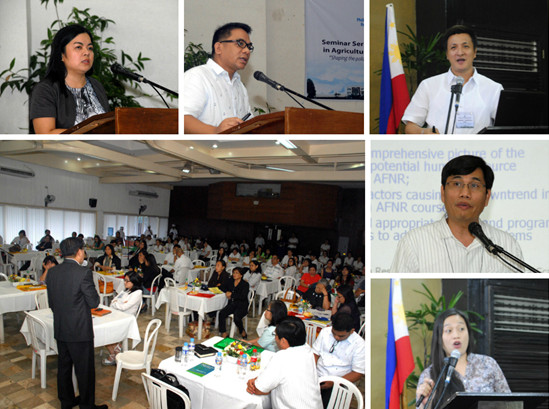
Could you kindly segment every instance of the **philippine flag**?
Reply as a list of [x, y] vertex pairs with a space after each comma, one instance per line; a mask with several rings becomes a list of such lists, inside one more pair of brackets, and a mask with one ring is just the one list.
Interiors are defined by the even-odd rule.
[[403, 114], [410, 101], [408, 90], [401, 60], [401, 56], [398, 44], [396, 27], [393, 4], [386, 4], [385, 40], [382, 70], [380, 101], [380, 121], [379, 126], [380, 130], [380, 134], [396, 134]]
[[415, 367], [402, 300], [402, 293], [399, 279], [391, 279], [391, 284], [388, 314], [388, 329], [386, 355], [386, 409], [400, 409], [400, 400], [405, 384], [407, 377], [411, 374]]

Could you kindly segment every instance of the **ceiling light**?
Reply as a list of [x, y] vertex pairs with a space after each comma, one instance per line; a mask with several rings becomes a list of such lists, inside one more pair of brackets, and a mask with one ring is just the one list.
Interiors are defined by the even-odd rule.
[[189, 149], [194, 150], [194, 146], [190, 146]]
[[151, 170], [145, 170], [145, 173], [154, 174], [156, 174], [156, 172]]
[[218, 148], [218, 145], [217, 144], [213, 144], [212, 147], [214, 149]]
[[269, 166], [266, 166], [266, 169], [274, 170], [279, 171], [290, 172], [294, 172], [294, 170], [292, 170], [281, 168]]
[[298, 147], [291, 142], [292, 141], [286, 140], [279, 140], [277, 141], [280, 145], [281, 144], [287, 149], [295, 149]]
[[64, 163], [67, 164], [68, 164], [68, 160], [65, 160]]
[[81, 158], [79, 157], [77, 157], [77, 161], [81, 161]]
[[188, 162], [184, 165], [184, 166], [182, 170], [182, 172], [187, 174], [190, 173], [191, 169], [191, 167]]

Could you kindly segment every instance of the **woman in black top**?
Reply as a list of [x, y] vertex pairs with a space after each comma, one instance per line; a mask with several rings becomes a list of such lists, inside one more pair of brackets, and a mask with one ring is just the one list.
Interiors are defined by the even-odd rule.
[[147, 251], [147, 244], [145, 240], [143, 240], [138, 242], [137, 246], [138, 248], [130, 259], [129, 262], [129, 267], [132, 268], [136, 267], [139, 263], [139, 258], [138, 260], [139, 253], [143, 251]]
[[216, 287], [220, 288], [222, 292], [225, 291], [229, 284], [231, 280], [231, 276], [229, 274], [226, 270], [226, 264], [224, 260], [219, 260], [216, 264], [215, 270], [210, 278], [208, 282], [208, 288]]
[[97, 269], [98, 268], [103, 271], [117, 270], [121, 270], [121, 260], [115, 253], [114, 248], [110, 243], [105, 246], [104, 254], [98, 258], [94, 264], [94, 267]]
[[139, 273], [143, 279], [143, 294], [150, 295], [152, 283], [156, 276], [160, 274], [160, 271], [155, 259], [154, 255], [150, 254], [145, 250], [141, 250], [138, 255], [138, 265], [133, 269]]
[[249, 284], [242, 279], [242, 272], [239, 267], [235, 267], [232, 272], [233, 278], [229, 283], [225, 294], [228, 299], [228, 303], [219, 313], [219, 331], [222, 337], [227, 337], [226, 324], [226, 318], [231, 314], [233, 314], [235, 324], [243, 339], [247, 339], [247, 334], [244, 328], [242, 318], [248, 314], [248, 298]]
[[360, 326], [360, 312], [356, 303], [355, 296], [354, 298], [353, 288], [347, 285], [343, 285], [337, 288], [337, 295], [334, 304], [332, 308], [332, 316], [339, 312], [343, 312], [349, 314], [353, 317], [354, 327], [355, 331], [358, 333]]
[[94, 115], [105, 113], [110, 110], [107, 95], [102, 85], [92, 77], [94, 60], [94, 47], [92, 34], [84, 27], [76, 23], [65, 27], [58, 31], [53, 40], [50, 58], [44, 80], [34, 87], [30, 101], [30, 117], [35, 133], [44, 134], [58, 134]]

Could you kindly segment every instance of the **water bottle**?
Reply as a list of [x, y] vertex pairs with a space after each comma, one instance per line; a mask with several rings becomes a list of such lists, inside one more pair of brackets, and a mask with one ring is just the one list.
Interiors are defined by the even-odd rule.
[[216, 367], [215, 376], [219, 376], [221, 375], [223, 360], [222, 352], [218, 351], [220, 352], [217, 352], [215, 360]]
[[243, 354], [241, 357], [240, 364], [241, 362], [240, 374], [240, 378], [245, 378], [247, 374], [248, 362], [248, 356], [247, 354]]
[[189, 349], [189, 361], [192, 361], [194, 358], [195, 345], [194, 338], [190, 338]]
[[188, 344], [186, 341], [183, 346], [183, 352], [182, 350], [183, 356], [182, 361], [184, 366], [185, 365], [188, 363], [189, 356], [188, 358], [189, 353], [189, 349]]
[[240, 376], [241, 368], [242, 352], [240, 352], [237, 358], [236, 363], [236, 371], [238, 376]]
[[299, 303], [298, 309], [298, 313], [299, 315], [303, 315], [303, 304], [301, 303]]
[[252, 371], [259, 370], [260, 368], [260, 359], [261, 361], [260, 354], [256, 351], [258, 350], [254, 348], [251, 356], [250, 365], [250, 370]]

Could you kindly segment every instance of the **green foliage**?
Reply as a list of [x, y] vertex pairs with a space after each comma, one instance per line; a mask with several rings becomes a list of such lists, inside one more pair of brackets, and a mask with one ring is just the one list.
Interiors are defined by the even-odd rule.
[[[427, 299], [427, 303], [422, 303], [419, 309], [405, 312], [407, 318], [409, 331], [417, 334], [423, 342], [423, 357], [416, 356], [415, 361], [419, 374], [427, 367], [430, 359], [430, 340], [436, 318], [440, 313], [455, 306], [463, 294], [462, 290], [452, 296], [448, 303], [444, 296], [436, 298], [426, 285], [422, 283], [422, 287], [424, 288], [425, 292], [414, 290], [418, 293], [422, 295]], [[419, 378], [418, 373], [414, 372], [406, 379], [406, 387], [415, 391], [417, 387]], [[472, 311], [466, 311], [470, 319], [471, 329], [476, 332], [483, 333], [471, 319], [473, 315], [480, 320], [484, 320], [484, 316]], [[415, 398], [407, 405], [410, 406], [415, 405]]]
[[409, 81], [410, 91], [410, 95], [413, 95], [414, 90], [413, 85], [413, 75], [416, 74], [415, 83], [418, 83], [421, 79], [425, 78], [428, 72], [440, 73], [447, 69], [448, 66], [444, 51], [438, 48], [438, 43], [442, 35], [439, 33], [428, 38], [422, 37], [418, 38], [408, 24], [407, 26], [408, 32], [397, 31], [401, 34], [409, 38], [410, 42], [401, 44], [401, 56], [403, 67], [406, 70]]
[[185, 49], [184, 60], [184, 71], [185, 71], [196, 66], [202, 65], [206, 63], [210, 55], [207, 51], [203, 49], [203, 44], [196, 44], [190, 41], [188, 45]]
[[[29, 67], [14, 71], [16, 60], [12, 60], [9, 67], [0, 73], [0, 79], [4, 81], [0, 86], [0, 96], [8, 88], [22, 92], [26, 92], [29, 96], [35, 84], [45, 77], [52, 43], [56, 32], [61, 28], [68, 25], [77, 23], [87, 28], [93, 34], [94, 50], [94, 76], [104, 87], [108, 97], [111, 109], [118, 107], [140, 107], [134, 96], [125, 94], [124, 82], [128, 82], [136, 89], [141, 89], [140, 85], [132, 80], [125, 77], [119, 77], [111, 72], [110, 67], [117, 59], [114, 48], [115, 43], [113, 37], [104, 38], [104, 33], [111, 24], [116, 24], [113, 20], [91, 14], [89, 8], [83, 9], [73, 8], [65, 23], [60, 18], [56, 7], [64, 0], [53, 0], [53, 4], [56, 10], [57, 19], [53, 21], [47, 30], [47, 37], [40, 42], [41, 48], [29, 58]], [[141, 51], [137, 57], [133, 57], [121, 50], [121, 61], [122, 65], [128, 64], [131, 71], [142, 71], [145, 67], [144, 63], [151, 58], [144, 57]], [[41, 0], [41, 4], [47, 7], [51, 0]]]
[[260, 107], [254, 107], [253, 110], [257, 115], [261, 115], [263, 114], [270, 113], [276, 109], [275, 107], [270, 105], [266, 102], [266, 107], [267, 111]]

